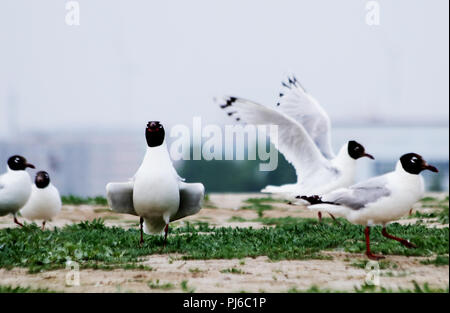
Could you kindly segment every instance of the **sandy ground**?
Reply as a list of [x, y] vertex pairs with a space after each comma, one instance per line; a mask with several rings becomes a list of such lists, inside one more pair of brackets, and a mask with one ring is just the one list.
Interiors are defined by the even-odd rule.
[[[141, 260], [142, 264], [149, 266], [153, 270], [81, 270], [80, 275], [80, 286], [71, 286], [66, 283], [66, 277], [72, 273], [67, 270], [48, 271], [36, 274], [28, 274], [27, 269], [17, 268], [10, 270], [0, 269], [0, 285], [39, 288], [46, 288], [50, 290], [69, 292], [182, 292], [181, 281], [187, 281], [188, 289], [199, 292], [285, 292], [290, 289], [305, 290], [313, 286], [339, 291], [353, 291], [355, 287], [363, 285], [370, 271], [350, 265], [366, 259], [362, 254], [353, 254], [334, 251], [322, 252], [331, 255], [333, 260], [299, 260], [274, 262], [265, 257], [225, 260], [182, 260], [180, 255], [165, 254], [149, 256]], [[422, 265], [420, 261], [427, 258], [398, 256], [388, 256], [389, 265], [396, 264], [395, 268], [391, 266], [380, 271], [380, 286], [396, 290], [400, 288], [413, 289], [413, 280], [420, 284], [427, 283], [432, 287], [447, 288], [449, 284], [449, 266]], [[229, 222], [230, 218], [234, 216], [249, 219], [257, 218], [257, 213], [252, 210], [238, 209], [244, 205], [243, 201], [251, 197], [265, 197], [260, 194], [212, 194], [206, 207], [198, 214], [181, 221], [204, 221], [216, 226], [247, 227], [264, 227], [258, 222]], [[76, 222], [102, 217], [107, 225], [117, 225], [123, 227], [137, 227], [138, 217], [111, 213], [107, 208], [88, 206], [64, 206], [62, 212], [55, 220], [48, 224], [50, 228]], [[316, 217], [305, 208], [281, 203], [271, 203], [275, 209], [264, 211], [264, 217]], [[0, 217], [0, 228], [16, 227], [12, 222], [12, 217]], [[438, 223], [429, 223], [427, 227], [449, 227]], [[415, 223], [415, 219], [404, 218], [400, 223]], [[223, 271], [235, 267], [238, 273], [228, 273]], [[433, 197], [446, 197], [441, 194], [432, 194]], [[167, 285], [163, 288], [154, 287], [158, 285]]]

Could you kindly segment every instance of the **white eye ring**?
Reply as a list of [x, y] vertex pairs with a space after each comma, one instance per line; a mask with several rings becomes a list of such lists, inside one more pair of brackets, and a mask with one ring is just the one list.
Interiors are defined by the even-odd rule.
[[413, 157], [411, 160], [412, 163], [416, 163], [417, 159], [418, 161], [417, 157]]

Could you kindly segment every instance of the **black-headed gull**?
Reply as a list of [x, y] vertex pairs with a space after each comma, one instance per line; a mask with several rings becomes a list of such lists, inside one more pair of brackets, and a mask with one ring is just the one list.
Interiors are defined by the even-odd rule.
[[366, 246], [366, 255], [371, 259], [377, 260], [385, 257], [372, 254], [370, 247], [370, 226], [380, 224], [383, 226], [382, 233], [385, 237], [396, 240], [409, 248], [416, 247], [411, 243], [404, 239], [393, 236], [387, 233], [386, 228], [387, 223], [398, 219], [408, 213], [412, 205], [423, 197], [424, 189], [423, 179], [419, 174], [424, 170], [429, 170], [433, 172], [438, 172], [437, 168], [429, 164], [419, 155], [415, 153], [409, 153], [402, 156], [396, 165], [395, 170], [386, 174], [372, 178], [347, 188], [342, 188], [321, 196], [297, 196], [311, 204], [307, 207], [312, 210], [328, 212], [345, 218], [352, 223], [366, 226], [365, 230]]
[[51, 183], [49, 174], [45, 171], [41, 171], [36, 174], [35, 183], [32, 187], [32, 193], [24, 207], [19, 211], [24, 218], [31, 220], [42, 220], [42, 230], [44, 230], [46, 222], [50, 220], [60, 212], [62, 207], [62, 203], [60, 195], [56, 187]]
[[16, 214], [27, 202], [31, 194], [32, 188], [32, 184], [30, 176], [26, 171], [27, 168], [35, 168], [34, 165], [28, 163], [26, 159], [19, 155], [14, 155], [8, 159], [7, 166], [7, 172], [1, 175], [0, 176], [0, 217], [9, 214], [13, 214], [14, 222], [19, 225], [24, 226], [16, 219]]
[[140, 243], [143, 244], [143, 232], [150, 234], [165, 232], [164, 245], [166, 244], [169, 223], [187, 216], [195, 214], [201, 209], [205, 190], [202, 183], [184, 183], [177, 173], [171, 161], [165, 141], [165, 131], [163, 125], [156, 121], [148, 122], [145, 134], [148, 146], [146, 154], [140, 167], [131, 181], [122, 183], [110, 183], [106, 186], [108, 203], [113, 210], [120, 213], [132, 214], [140, 217], [141, 235]]
[[228, 97], [218, 100], [220, 107], [237, 120], [250, 124], [278, 125], [278, 138], [270, 138], [272, 142], [288, 161], [294, 166], [297, 177], [297, 183], [280, 186], [267, 186], [261, 191], [271, 193], [282, 193], [292, 196], [296, 194], [306, 195], [311, 194], [324, 194], [333, 190], [353, 184], [356, 170], [356, 160], [362, 157], [369, 157], [373, 160], [373, 156], [365, 152], [365, 148], [356, 141], [349, 141], [341, 148], [337, 155], [333, 153], [330, 142], [330, 120], [327, 114], [315, 99], [304, 90], [295, 77], [293, 77], [282, 83], [283, 89], [280, 94], [280, 101], [276, 108], [270, 108], [251, 101], [235, 97]]

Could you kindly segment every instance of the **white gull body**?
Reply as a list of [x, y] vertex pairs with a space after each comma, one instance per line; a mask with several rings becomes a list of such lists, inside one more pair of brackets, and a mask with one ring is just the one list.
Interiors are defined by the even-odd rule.
[[308, 206], [309, 210], [324, 211], [337, 216], [343, 217], [355, 224], [370, 226], [378, 224], [385, 225], [390, 222], [398, 219], [407, 214], [414, 203], [421, 199], [424, 193], [424, 185], [422, 176], [408, 173], [403, 168], [399, 160], [394, 171], [381, 176], [376, 177], [352, 186], [348, 188], [339, 189], [322, 196], [322, 201], [339, 203], [341, 205], [325, 204], [319, 204]]
[[180, 202], [179, 185], [180, 179], [175, 170], [169, 156], [165, 142], [157, 147], [148, 147], [146, 154], [142, 163], [134, 178], [133, 201], [135, 210], [138, 215], [144, 218], [144, 233], [159, 233], [164, 229], [165, 225], [169, 224], [171, 217], [175, 215], [178, 210]]
[[15, 215], [26, 203], [31, 195], [32, 189], [32, 182], [29, 174], [24, 170], [20, 170], [18, 171], [12, 170], [8, 167], [6, 172], [0, 176], [0, 216], [11, 214]]
[[57, 189], [54, 185], [50, 183], [47, 187], [43, 188], [39, 188], [35, 185], [32, 186], [32, 191], [31, 195], [29, 199], [25, 205], [20, 211], [21, 215], [25, 218], [31, 220], [38, 220], [49, 221], [54, 217], [61, 211], [62, 205], [61, 198], [59, 193]]
[[113, 211], [120, 213], [130, 214], [142, 217], [144, 220], [144, 232], [148, 234], [161, 233], [169, 223], [185, 217], [196, 214], [202, 207], [205, 190], [203, 184], [199, 183], [185, 183], [178, 175], [171, 162], [165, 143], [157, 147], [148, 147], [143, 161], [135, 176], [129, 182], [115, 183], [109, 183], [106, 187], [108, 203]]

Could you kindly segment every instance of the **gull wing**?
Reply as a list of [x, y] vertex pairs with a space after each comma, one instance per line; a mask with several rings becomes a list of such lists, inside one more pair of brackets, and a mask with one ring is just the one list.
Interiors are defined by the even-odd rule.
[[193, 215], [199, 212], [202, 207], [205, 191], [203, 184], [199, 183], [186, 183], [180, 180], [179, 184], [180, 192], [180, 203], [179, 208], [176, 214], [170, 218], [171, 222], [183, 218], [187, 216]]
[[331, 123], [328, 115], [315, 98], [308, 94], [298, 81], [295, 76], [287, 77], [287, 80], [282, 82], [282, 89], [280, 92], [279, 102], [277, 104], [277, 109], [293, 119], [303, 126], [309, 135], [321, 152], [327, 159], [331, 159], [335, 157], [334, 153], [331, 146], [331, 136], [330, 131], [331, 127]]
[[331, 202], [348, 207], [353, 210], [359, 210], [365, 208], [368, 204], [376, 202], [381, 198], [389, 196], [391, 192], [387, 186], [388, 180], [385, 174], [381, 176], [375, 177], [352, 186], [348, 188], [339, 189], [328, 194], [322, 197], [322, 200]]
[[242, 121], [248, 124], [263, 125], [278, 125], [278, 138], [269, 138], [275, 146], [295, 168], [298, 180], [301, 176], [303, 180], [316, 176], [325, 177], [329, 176], [330, 179], [336, 175], [336, 170], [331, 164], [330, 160], [326, 159], [322, 154], [303, 126], [293, 119], [282, 112], [262, 105], [255, 102], [235, 97], [227, 97], [216, 100], [222, 109], [226, 110], [227, 114], [233, 117], [238, 121]]
[[[170, 219], [173, 221], [180, 219], [184, 217], [196, 214], [201, 209], [205, 190], [203, 184], [199, 183], [185, 183], [182, 181], [179, 182], [180, 194], [180, 204], [177, 213]], [[138, 216], [138, 215], [135, 211], [133, 203], [133, 190], [134, 184], [133, 180], [128, 182], [120, 183], [109, 183], [106, 188], [107, 192], [107, 201], [112, 210], [118, 213], [132, 214]]]
[[135, 215], [139, 215], [135, 211], [133, 203], [133, 190], [134, 184], [133, 180], [128, 182], [118, 183], [110, 183], [106, 186], [107, 196], [107, 200], [109, 205], [112, 210], [118, 213], [123, 213]]

